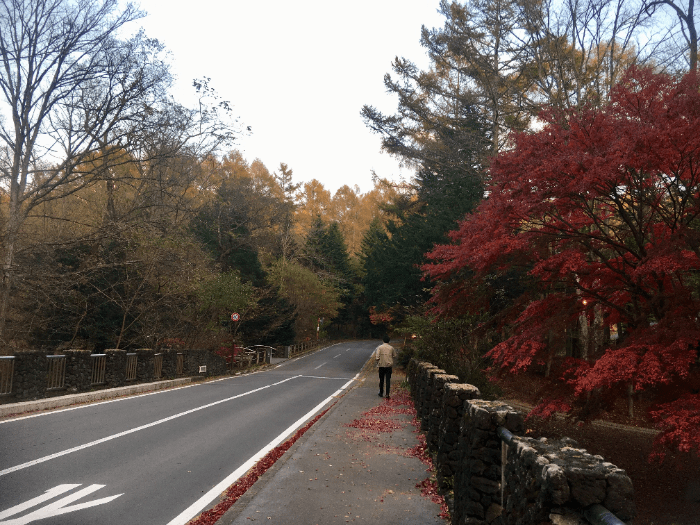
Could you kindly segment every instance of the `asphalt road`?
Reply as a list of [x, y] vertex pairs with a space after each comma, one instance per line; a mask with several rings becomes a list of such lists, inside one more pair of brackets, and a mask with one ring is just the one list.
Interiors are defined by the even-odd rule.
[[263, 372], [202, 383], [187, 387], [62, 410], [0, 422], [0, 524], [103, 525], [141, 525], [146, 524], [183, 525], [202, 510], [270, 449], [281, 442], [350, 385], [379, 342], [368, 341], [337, 344]]

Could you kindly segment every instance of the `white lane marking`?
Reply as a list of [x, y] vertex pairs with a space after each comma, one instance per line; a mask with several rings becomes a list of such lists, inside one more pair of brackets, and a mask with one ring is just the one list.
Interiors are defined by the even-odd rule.
[[334, 359], [339, 357], [343, 354], [339, 354], [335, 356]]
[[104, 485], [93, 484], [87, 487], [26, 515], [22, 517], [9, 520], [5, 520], [5, 518], [18, 514], [62, 494], [80, 486], [80, 484], [64, 484], [50, 489], [44, 494], [0, 513], [0, 524], [7, 525], [24, 525], [31, 522], [48, 518], [108, 503], [124, 494], [121, 494], [75, 505], [68, 505], [104, 487]]
[[243, 397], [297, 378], [302, 376], [297, 375], [272, 384], [265, 386], [224, 399], [214, 402], [183, 412], [137, 427], [109, 436], [50, 455], [6, 469], [0, 471], [1, 476], [20, 470], [75, 452], [130, 434], [182, 417], [189, 414], [215, 406], [238, 398]]
[[[208, 381], [201, 383], [190, 384], [137, 394], [127, 394], [114, 399], [108, 399], [94, 402], [86, 401], [81, 401], [79, 406], [68, 407], [30, 415], [22, 415], [4, 420], [0, 420], [0, 424], [33, 418], [51, 415], [67, 411], [78, 410], [105, 404], [118, 402], [154, 395], [167, 393], [182, 389], [200, 386], [204, 386], [216, 382], [234, 379], [240, 376], [230, 376]], [[263, 370], [260, 370], [248, 373], [245, 376], [252, 376], [263, 372]]]
[[8, 423], [17, 421], [46, 416], [68, 411], [78, 410], [103, 404], [114, 403], [137, 398], [153, 395], [171, 392], [177, 390], [201, 385], [202, 383], [198, 383], [196, 384], [189, 384], [177, 387], [175, 387], [134, 395], [125, 395], [122, 397], [94, 402], [85, 401], [80, 403], [85, 403], [78, 406], [71, 407], [48, 411], [36, 414], [26, 415], [22, 415], [9, 419], [0, 421], [0, 424]]
[[326, 364], [326, 362], [323, 363], [319, 365], [320, 366], [315, 367], [315, 371], [316, 370], [320, 368]]
[[317, 376], [304, 375], [302, 376], [298, 376], [303, 378], [320, 379], [340, 380], [347, 380], [348, 378], [337, 377], [333, 377]]
[[270, 451], [285, 440], [291, 433], [295, 431], [319, 411], [334, 398], [341, 394], [350, 384], [358, 378], [360, 374], [358, 374], [352, 379], [351, 379], [338, 390], [315, 407], [285, 430], [271, 442], [259, 451], [236, 470], [215, 486], [174, 519], [170, 521], [167, 525], [185, 525], [202, 511], [225, 490], [234, 483], [263, 457]]

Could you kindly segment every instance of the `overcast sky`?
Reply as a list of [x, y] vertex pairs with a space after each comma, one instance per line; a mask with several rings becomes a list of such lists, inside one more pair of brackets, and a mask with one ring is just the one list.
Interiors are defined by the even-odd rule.
[[354, 0], [350, 2], [330, 2], [326, 0], [139, 0], [139, 4], [149, 15], [138, 22], [150, 37], [159, 39], [172, 52], [172, 62], [178, 81], [174, 94], [180, 102], [187, 103], [193, 92], [192, 79], [207, 76], [222, 98], [231, 102], [244, 124], [252, 127], [253, 136], [240, 138], [239, 148], [250, 163], [257, 157], [273, 172], [284, 162], [292, 168], [296, 182], [318, 179], [332, 192], [344, 184], [358, 185], [363, 193], [372, 189], [371, 170], [386, 178], [410, 177], [411, 173], [386, 154], [380, 153], [380, 138], [363, 125], [360, 113], [363, 104], [371, 104], [386, 112], [394, 112], [398, 101], [385, 93], [383, 78], [395, 56], [404, 56], [424, 67], [429, 63], [419, 42], [421, 25], [441, 27], [444, 19], [437, 13], [440, 0]]

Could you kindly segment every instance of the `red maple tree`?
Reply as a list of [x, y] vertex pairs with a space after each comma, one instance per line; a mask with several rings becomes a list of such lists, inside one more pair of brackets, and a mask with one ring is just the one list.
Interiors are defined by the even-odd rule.
[[[575, 359], [568, 359], [564, 378], [571, 389], [572, 400], [590, 398], [590, 393], [653, 390], [675, 395], [653, 413], [664, 433], [658, 441], [685, 450], [700, 450], [700, 395], [689, 386], [689, 379], [697, 376], [700, 327], [700, 84], [694, 72], [678, 79], [646, 69], [631, 69], [611, 94], [610, 102], [601, 109], [578, 108], [565, 113], [547, 112], [541, 115], [543, 126], [539, 131], [515, 135], [513, 149], [500, 155], [491, 165], [488, 198], [451, 233], [452, 244], [438, 246], [428, 255], [432, 262], [424, 267], [425, 274], [435, 283], [432, 302], [435, 313], [444, 316], [490, 312], [490, 322], [498, 322], [506, 337], [487, 354], [500, 366], [514, 372], [561, 354], [565, 332], [585, 324], [586, 329], [601, 335]], [[517, 275], [517, 286], [511, 286], [509, 300], [503, 303], [504, 287], [498, 284]], [[620, 337], [612, 342], [607, 331], [610, 326], [620, 327]]]

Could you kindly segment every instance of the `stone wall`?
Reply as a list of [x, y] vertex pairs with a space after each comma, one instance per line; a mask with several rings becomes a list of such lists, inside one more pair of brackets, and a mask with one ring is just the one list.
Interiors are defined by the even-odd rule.
[[408, 366], [407, 375], [415, 405], [430, 450], [434, 457], [439, 487], [445, 492], [453, 488], [452, 523], [456, 525], [510, 525], [571, 524], [586, 523], [583, 513], [601, 504], [621, 520], [631, 520], [635, 513], [632, 482], [625, 472], [598, 456], [577, 447], [575, 441], [565, 438], [556, 442], [522, 436], [525, 430], [523, 415], [501, 401], [481, 400], [477, 387], [458, 383], [456, 376], [451, 376], [429, 363], [412, 360]]
[[[18, 353], [14, 357], [14, 369], [11, 393], [0, 395], [0, 403], [10, 403], [72, 393], [123, 386], [129, 384], [188, 376], [206, 377], [226, 374], [228, 369], [224, 358], [205, 350], [180, 350], [168, 349], [157, 352], [150, 349], [140, 349], [135, 351], [113, 350], [105, 350], [106, 360], [104, 383], [92, 384], [94, 359], [89, 351], [77, 350], [68, 350], [61, 353], [65, 358], [65, 380], [62, 388], [48, 389], [48, 363], [47, 352], [35, 351]], [[136, 380], [127, 381], [126, 376], [127, 353], [137, 355]], [[155, 377], [155, 353], [163, 354], [163, 364], [160, 378]], [[183, 374], [177, 375], [177, 354], [183, 354]], [[206, 373], [199, 373], [199, 366], [206, 366]]]
[[548, 441], [544, 438], [537, 439], [518, 437], [513, 446], [507, 448], [507, 463], [505, 469], [505, 478], [511, 481], [507, 484], [505, 515], [509, 518], [503, 522], [509, 524], [540, 523], [553, 513], [560, 516], [571, 514], [571, 510], [581, 510], [596, 504], [602, 505], [622, 520], [631, 520], [635, 513], [632, 482], [624, 471], [607, 462], [600, 456], [591, 455], [584, 449], [577, 448], [575, 441], [565, 438], [555, 441]]
[[480, 398], [479, 389], [471, 385], [454, 383], [447, 383], [444, 388], [439, 426], [439, 437], [436, 450], [436, 462], [438, 466], [437, 475], [438, 486], [443, 491], [449, 490], [451, 484], [456, 474], [461, 471], [462, 449], [459, 444], [463, 416], [466, 401]]

